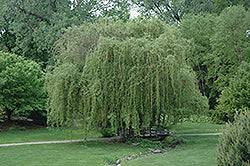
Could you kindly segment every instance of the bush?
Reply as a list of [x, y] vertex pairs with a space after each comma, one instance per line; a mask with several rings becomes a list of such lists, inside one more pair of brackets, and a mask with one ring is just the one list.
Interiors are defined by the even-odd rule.
[[183, 144], [186, 142], [184, 138], [180, 136], [167, 136], [164, 140], [160, 141], [152, 141], [150, 140], [137, 137], [133, 138], [130, 138], [125, 142], [130, 145], [137, 144], [137, 146], [147, 149], [149, 148], [152, 149], [162, 149], [166, 147], [168, 147], [175, 148], [177, 144], [178, 145]]
[[245, 109], [242, 113], [238, 114], [235, 115], [235, 120], [232, 124], [230, 121], [227, 125], [227, 129], [219, 139], [219, 143], [217, 147], [218, 151], [217, 158], [217, 165], [232, 165], [236, 166], [249, 165], [250, 163], [250, 150], [249, 152], [250, 146], [249, 144], [250, 140], [250, 113], [249, 109]]
[[136, 138], [131, 138], [127, 139], [126, 143], [130, 145], [134, 144], [134, 143], [139, 145], [137, 146], [147, 149], [149, 148], [154, 149], [160, 149], [164, 148], [164, 144], [162, 142], [158, 141], [151, 141], [147, 139], [145, 139], [134, 137]]
[[209, 110], [208, 113], [208, 115], [212, 123], [220, 124], [224, 124], [228, 121], [227, 114], [224, 114], [226, 113], [221, 111], [215, 110]]
[[181, 144], [185, 144], [186, 140], [181, 136], [169, 136], [167, 137], [162, 141], [165, 146], [168, 147], [172, 147], [172, 148], [176, 147], [176, 146]]
[[43, 87], [44, 81], [44, 73], [41, 68], [39, 64], [34, 61], [26, 59], [20, 56], [14, 54], [6, 53], [0, 51], [0, 107], [0, 111], [6, 113], [5, 117], [7, 117], [10, 122], [12, 115], [19, 116], [23, 116], [27, 117], [33, 112], [39, 112], [45, 109], [46, 102], [46, 98]]

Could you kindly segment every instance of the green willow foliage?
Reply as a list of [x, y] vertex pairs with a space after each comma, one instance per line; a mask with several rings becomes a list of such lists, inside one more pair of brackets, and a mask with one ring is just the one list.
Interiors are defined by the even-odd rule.
[[123, 133], [129, 128], [134, 127], [135, 131], [138, 131], [140, 127], [147, 127], [155, 125], [170, 125], [177, 122], [184, 115], [198, 113], [208, 108], [207, 99], [201, 95], [197, 86], [195, 76], [191, 69], [186, 64], [185, 59], [190, 50], [188, 41], [181, 38], [177, 28], [168, 26], [157, 20], [133, 20], [126, 22], [103, 19], [96, 23], [92, 24], [86, 24], [79, 27], [74, 27], [67, 32], [56, 45], [58, 53], [56, 57], [57, 60], [52, 68], [48, 70], [46, 82], [49, 98], [49, 124], [56, 125], [72, 124], [75, 119], [83, 119], [83, 125], [86, 132], [91, 127], [103, 125], [108, 122], [116, 129], [121, 129]]

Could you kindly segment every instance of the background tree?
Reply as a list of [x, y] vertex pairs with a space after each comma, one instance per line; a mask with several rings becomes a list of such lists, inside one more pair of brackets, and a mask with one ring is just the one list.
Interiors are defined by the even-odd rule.
[[132, 2], [138, 6], [140, 10], [142, 15], [153, 15], [165, 21], [170, 22], [180, 22], [184, 15], [188, 14], [189, 13], [197, 14], [203, 12], [207, 13], [211, 12], [212, 7], [213, 5], [213, 1], [207, 0], [178, 0], [172, 1], [166, 0], [168, 1], [156, 0], [132, 0]]
[[224, 88], [229, 86], [229, 79], [233, 77], [237, 71], [238, 67], [240, 66], [243, 61], [249, 62], [250, 46], [250, 39], [246, 35], [246, 30], [248, 30], [250, 25], [250, 16], [249, 11], [247, 11], [241, 6], [233, 6], [226, 9], [221, 13], [216, 22], [216, 25], [214, 29], [215, 33], [211, 39], [212, 50], [212, 54], [209, 55], [208, 60], [208, 79], [210, 82], [210, 90], [211, 88], [210, 98], [214, 100], [216, 105], [216, 98], [218, 98], [221, 92]]
[[199, 88], [203, 96], [207, 96], [209, 99], [210, 107], [214, 108], [213, 99], [209, 98], [210, 96], [211, 91], [208, 78], [208, 58], [209, 56], [212, 52], [211, 37], [215, 34], [214, 30], [215, 24], [217, 18], [210, 14], [205, 15], [199, 14], [198, 15], [188, 14], [183, 19], [180, 25], [180, 28], [182, 36], [187, 39], [192, 40], [193, 44], [192, 49], [192, 53], [187, 55], [188, 64], [192, 67], [196, 74], [199, 84]]
[[[13, 22], [13, 17], [14, 17], [11, 13], [8, 8], [4, 8], [4, 6], [0, 6], [1, 11], [0, 24], [0, 50], [3, 51], [7, 52], [11, 52], [12, 48], [16, 47], [15, 46], [15, 44], [16, 36], [12, 33], [11, 32], [10, 27], [10, 23]], [[1, 13], [9, 13], [8, 15], [4, 15]]]
[[250, 2], [247, 0], [217, 0], [214, 2], [213, 11], [214, 12], [218, 14], [220, 14], [225, 8], [235, 5], [242, 5], [247, 11], [250, 5]]
[[57, 47], [63, 50], [58, 52], [56, 65], [48, 72], [46, 81], [49, 97], [49, 122], [53, 125], [72, 124], [73, 120], [77, 118], [83, 118], [85, 131], [90, 127], [104, 125], [109, 121], [113, 128], [122, 130], [123, 136], [128, 136], [133, 126], [136, 132], [141, 127], [151, 127], [154, 125], [160, 126], [161, 125], [166, 126], [177, 122], [181, 117], [190, 113], [195, 113], [207, 109], [207, 101], [205, 97], [202, 97], [196, 85], [196, 80], [192, 71], [186, 64], [185, 59], [186, 55], [189, 51], [188, 42], [180, 37], [178, 30], [174, 27], [170, 27], [157, 20], [135, 20], [124, 22], [104, 19], [92, 24], [84, 25], [70, 29], [61, 40], [58, 41]]
[[225, 122], [229, 121], [227, 120], [233, 121], [234, 116], [236, 112], [236, 110], [245, 109], [245, 108], [249, 109], [250, 107], [250, 89], [249, 91], [250, 83], [250, 63], [248, 62], [242, 62], [241, 66], [239, 67], [237, 72], [235, 74], [229, 81], [229, 86], [225, 88], [224, 89], [218, 100], [219, 103], [216, 108], [217, 112], [217, 113], [213, 115], [215, 120], [221, 120]]
[[11, 116], [14, 114], [17, 115], [28, 116], [34, 111], [45, 111], [45, 104], [46, 100], [44, 91], [43, 90], [43, 72], [40, 67], [37, 63], [31, 60], [27, 60], [20, 56], [13, 54], [6, 53], [0, 52], [0, 105], [3, 106], [4, 110], [7, 114], [8, 120], [11, 120]]
[[245, 10], [242, 6], [233, 6], [223, 11], [219, 16], [207, 15], [186, 15], [180, 24], [180, 28], [182, 33], [182, 36], [193, 41], [194, 45], [192, 48], [193, 52], [188, 57], [188, 62], [196, 73], [199, 83], [199, 87], [203, 95], [207, 96], [209, 100], [210, 109], [215, 109], [216, 104], [222, 90], [229, 85], [229, 80], [235, 73], [243, 61], [249, 61], [249, 39], [246, 35], [246, 30], [248, 30], [249, 24], [249, 12]]
[[129, 17], [129, 7], [127, 1], [122, 1], [123, 3], [119, 0], [111, 0], [106, 3], [98, 0], [88, 1], [80, 1], [76, 0], [72, 1], [68, 0], [38, 0], [5, 0], [1, 2], [0, 11], [0, 32], [2, 33], [1, 37], [5, 50], [27, 57], [40, 62], [43, 62], [45, 66], [52, 53], [52, 47], [54, 43], [68, 27], [82, 24], [85, 20], [92, 21], [101, 16], [106, 15], [119, 18], [128, 19]]

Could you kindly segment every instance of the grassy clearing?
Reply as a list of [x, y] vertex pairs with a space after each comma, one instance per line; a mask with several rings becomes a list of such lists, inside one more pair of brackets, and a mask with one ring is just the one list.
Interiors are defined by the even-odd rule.
[[65, 166], [70, 165], [84, 165], [88, 166], [99, 165], [105, 165], [107, 161], [114, 162], [120, 157], [122, 157], [126, 155], [130, 156], [134, 154], [139, 154], [139, 152], [143, 150], [137, 147], [125, 145], [126, 144], [116, 144], [107, 142], [97, 141], [90, 141], [85, 143], [54, 144], [34, 145], [17, 146], [5, 147], [0, 147], [0, 157], [1, 165], [5, 165], [12, 166], [17, 165], [21, 166], [36, 165], [36, 166], [43, 165], [54, 165], [52, 166], [61, 165]]
[[176, 131], [173, 133], [180, 134], [186, 134], [203, 133], [217, 133], [221, 132], [226, 129], [226, 125], [225, 124], [221, 125], [219, 124], [203, 123], [190, 123], [184, 122], [186, 123], [179, 123], [177, 126], [177, 131]]
[[[0, 144], [11, 143], [33, 142], [46, 141], [53, 141], [64, 140], [79, 139], [83, 139], [84, 137], [81, 127], [73, 127], [71, 133], [71, 129], [67, 128], [55, 129], [42, 129], [32, 130], [16, 131], [4, 132], [0, 133]], [[97, 138], [101, 137], [101, 134], [100, 133], [95, 131], [91, 131], [88, 135], [87, 137], [90, 138]], [[72, 136], [71, 138], [71, 134], [72, 132]]]
[[[11, 166], [18, 165], [22, 166], [23, 165], [66, 165], [84, 165], [88, 166], [97, 165], [105, 165], [105, 163], [110, 162], [114, 163], [118, 158], [126, 156], [130, 156], [145, 151], [145, 149], [127, 145], [100, 141], [91, 141], [84, 143], [55, 144], [33, 145], [18, 146], [4, 147], [0, 147], [0, 160], [2, 165], [7, 165]], [[127, 162], [123, 162], [122, 165], [130, 166], [151, 165], [163, 166], [167, 165], [171, 166], [196, 165], [202, 165], [206, 166], [215, 165], [216, 151], [216, 145], [218, 140], [218, 136], [193, 136], [186, 138], [187, 142], [185, 146], [179, 146], [174, 150], [169, 150], [169, 152], [165, 154], [160, 155], [156, 155], [140, 158]]]
[[[130, 146], [123, 144], [117, 144], [109, 142], [99, 141], [90, 141], [85, 143], [46, 144], [40, 145], [28, 145], [5, 147], [0, 147], [0, 157], [1, 165], [7, 165], [11, 166], [18, 165], [71, 165], [104, 165], [108, 162], [115, 162], [119, 157], [130, 156], [134, 154], [138, 154], [146, 150], [138, 147]], [[171, 165], [175, 166], [182, 165], [203, 165], [207, 166], [211, 165], [215, 165], [216, 151], [216, 145], [218, 141], [218, 136], [193, 136], [185, 138], [187, 141], [185, 146], [179, 146], [174, 150], [169, 150], [168, 154], [156, 155], [140, 158], [127, 162], [123, 162], [122, 165], [132, 166], [147, 165]], [[50, 130], [48, 129], [36, 129], [38, 130], [14, 131], [0, 133], [0, 143], [7, 143], [30, 142], [43, 141], [66, 140], [71, 139], [71, 131], [67, 129]], [[178, 130], [174, 133], [206, 133], [221, 132], [225, 127], [225, 125], [191, 123], [190, 123], [178, 124]], [[82, 132], [80, 127], [74, 127], [72, 131], [72, 139], [82, 139], [83, 137]], [[101, 137], [101, 133], [93, 131], [89, 134], [88, 138]]]
[[[83, 139], [84, 137], [81, 127], [73, 127], [72, 130], [72, 138], [71, 135], [71, 129], [67, 128], [55, 129], [42, 129], [32, 130], [16, 131], [4, 132], [0, 133], [0, 144], [11, 143], [33, 142], [44, 141], [55, 141], [62, 140], [79, 139]], [[209, 133], [222, 132], [223, 129], [225, 129], [225, 125], [212, 124], [206, 123], [205, 124], [199, 123], [179, 123], [177, 127], [177, 131], [174, 132], [177, 134], [184, 133], [182, 134], [190, 133]], [[101, 137], [101, 136], [100, 132], [92, 131], [88, 134], [87, 138], [97, 138]]]
[[150, 166], [154, 165], [161, 166], [199, 166], [212, 166], [216, 165], [216, 151], [217, 147], [216, 145], [218, 142], [218, 136], [193, 136], [191, 137], [186, 137], [187, 142], [185, 146], [179, 146], [174, 150], [169, 150], [169, 152], [165, 154], [160, 155], [156, 155], [143, 158], [140, 158], [126, 163], [123, 165], [130, 166]]

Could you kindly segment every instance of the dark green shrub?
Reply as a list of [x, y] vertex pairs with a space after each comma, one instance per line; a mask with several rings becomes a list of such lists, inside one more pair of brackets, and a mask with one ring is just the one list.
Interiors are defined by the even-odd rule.
[[148, 149], [146, 148], [156, 149], [160, 149], [164, 148], [164, 144], [162, 142], [158, 141], [153, 141], [146, 139], [144, 139], [136, 137], [134, 138], [130, 138], [125, 142], [130, 145], [134, 144], [138, 144], [139, 147], [145, 148]]
[[172, 148], [176, 147], [176, 145], [184, 144], [186, 142], [184, 138], [180, 136], [169, 136], [167, 137], [162, 141], [165, 146], [168, 147], [174, 147]]
[[244, 112], [235, 115], [235, 120], [232, 124], [230, 121], [227, 125], [227, 129], [219, 139], [219, 143], [217, 147], [218, 151], [217, 158], [217, 165], [222, 166], [220, 165], [227, 166], [235, 166], [250, 165], [250, 143], [249, 145], [250, 139], [250, 113], [249, 109], [245, 109]]
[[224, 124], [228, 121], [227, 114], [224, 114], [226, 113], [221, 111], [215, 110], [209, 110], [208, 113], [208, 115], [212, 123], [220, 124]]

